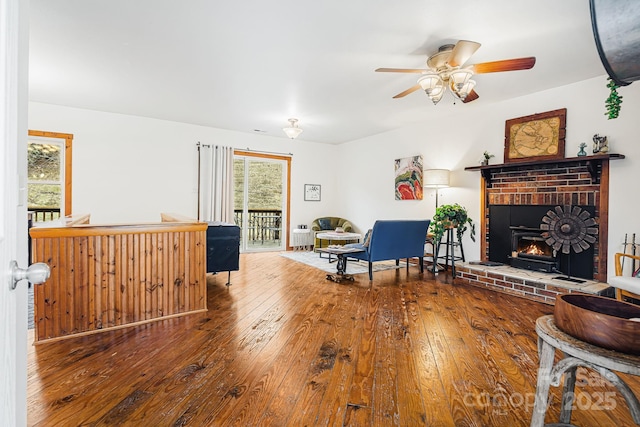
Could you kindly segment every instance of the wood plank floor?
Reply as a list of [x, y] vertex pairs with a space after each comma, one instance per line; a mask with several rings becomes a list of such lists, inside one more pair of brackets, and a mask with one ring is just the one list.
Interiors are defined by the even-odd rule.
[[[225, 287], [227, 273], [208, 276], [208, 313], [157, 322], [143, 326], [31, 346], [28, 364], [28, 424], [34, 426], [417, 426], [528, 426], [531, 418], [538, 364], [534, 322], [539, 316], [552, 313], [553, 307], [486, 290], [451, 283], [450, 275], [420, 274], [417, 268], [376, 272], [372, 283], [365, 274], [356, 276], [356, 281], [339, 284], [326, 281], [324, 272], [271, 253], [241, 254], [241, 271], [232, 273], [232, 287]], [[634, 426], [622, 396], [600, 376], [583, 369], [579, 371], [576, 404], [572, 423], [582, 426]], [[546, 422], [557, 422], [559, 411], [559, 389], [553, 388]], [[640, 393], [638, 378], [623, 376], [634, 391]]]

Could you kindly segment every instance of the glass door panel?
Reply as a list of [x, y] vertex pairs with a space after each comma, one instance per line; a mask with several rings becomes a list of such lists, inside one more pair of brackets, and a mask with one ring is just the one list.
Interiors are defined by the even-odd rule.
[[57, 219], [61, 214], [64, 203], [64, 195], [62, 183], [64, 182], [64, 171], [63, 166], [64, 145], [56, 140], [47, 140], [43, 138], [38, 139], [31, 137], [28, 144], [28, 210], [35, 213], [34, 221], [43, 221]]
[[242, 252], [285, 250], [286, 238], [283, 232], [283, 224], [286, 224], [285, 214], [286, 198], [285, 184], [286, 180], [286, 169], [284, 161], [264, 158], [236, 156], [234, 168], [236, 190], [234, 201], [237, 222], [242, 228], [242, 239], [241, 248]]

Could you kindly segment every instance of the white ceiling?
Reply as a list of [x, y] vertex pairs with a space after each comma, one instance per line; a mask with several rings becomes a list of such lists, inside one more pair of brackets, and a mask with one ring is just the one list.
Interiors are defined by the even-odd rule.
[[[596, 52], [591, 29], [588, 0], [469, 0], [447, 1], [411, 0], [90, 0], [30, 0], [30, 101], [162, 119], [251, 133], [258, 130], [272, 136], [286, 138], [281, 129], [290, 117], [297, 117], [304, 133], [297, 139], [336, 144], [369, 136], [463, 109], [477, 109], [492, 103], [606, 74]], [[467, 104], [455, 103], [449, 94], [435, 107], [421, 90], [396, 100], [392, 96], [414, 85], [418, 74], [374, 73], [376, 67], [423, 68], [426, 58], [442, 44], [453, 43], [462, 38], [483, 43], [468, 64], [535, 55], [537, 62], [532, 70], [476, 75], [478, 100]]]

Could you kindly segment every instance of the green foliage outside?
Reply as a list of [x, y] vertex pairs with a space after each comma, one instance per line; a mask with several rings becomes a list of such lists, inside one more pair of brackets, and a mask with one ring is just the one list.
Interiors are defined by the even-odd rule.
[[28, 153], [27, 157], [28, 169], [27, 173], [28, 177], [28, 209], [50, 209], [61, 208], [62, 193], [61, 178], [61, 147], [54, 144], [43, 144], [30, 142], [28, 145]]
[[248, 198], [248, 210], [281, 210], [283, 189], [282, 180], [282, 165], [279, 163], [259, 161], [248, 161], [246, 164], [243, 159], [234, 159], [234, 206], [236, 210], [241, 210], [244, 204], [243, 199], [244, 193], [245, 165], [249, 167], [248, 175], [249, 179]]
[[61, 186], [52, 184], [28, 184], [28, 205], [29, 209], [44, 209], [61, 208]]

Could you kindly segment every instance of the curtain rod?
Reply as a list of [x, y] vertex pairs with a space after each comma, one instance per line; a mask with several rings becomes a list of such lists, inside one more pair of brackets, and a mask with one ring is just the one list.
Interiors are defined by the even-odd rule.
[[248, 148], [247, 147], [244, 151], [254, 152], [256, 153], [271, 154], [278, 155], [293, 156], [293, 154], [292, 153], [288, 153], [274, 152], [269, 151], [255, 150]]
[[[265, 154], [280, 155], [289, 156], [293, 156], [293, 153], [286, 153], [267, 151], [259, 150], [255, 150], [248, 148], [247, 148], [243, 150], [242, 149], [238, 149], [238, 150]], [[207, 147], [209, 148], [213, 146], [209, 144], [202, 144], [199, 140], [196, 144], [197, 148], [203, 147]]]

